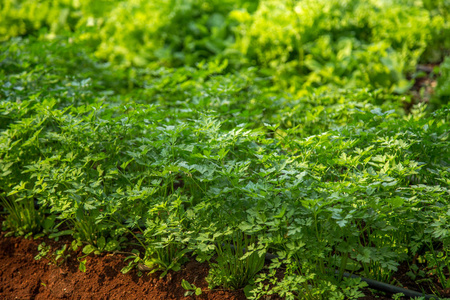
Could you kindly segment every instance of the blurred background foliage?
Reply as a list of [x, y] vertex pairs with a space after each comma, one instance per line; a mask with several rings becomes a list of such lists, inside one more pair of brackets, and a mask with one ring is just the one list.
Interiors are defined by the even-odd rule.
[[[273, 84], [299, 96], [310, 94], [310, 89], [357, 88], [381, 89], [398, 94], [405, 94], [413, 86], [418, 64], [438, 65], [449, 55], [450, 43], [450, 1], [446, 0], [291, 0], [287, 1], [271, 0], [151, 0], [113, 0], [3, 0], [0, 4], [0, 41], [9, 41], [12, 37], [35, 35], [45, 39], [54, 39], [61, 35], [70, 36], [69, 42], [80, 46], [101, 61], [108, 62], [123, 69], [137, 67], [151, 69], [187, 66], [196, 67], [198, 63], [206, 61], [227, 61], [227, 70], [241, 70], [256, 66], [257, 74], [269, 76]], [[431, 101], [437, 103], [448, 102], [448, 88], [445, 80], [440, 80], [438, 90]], [[432, 76], [448, 76], [446, 72], [436, 69]]]

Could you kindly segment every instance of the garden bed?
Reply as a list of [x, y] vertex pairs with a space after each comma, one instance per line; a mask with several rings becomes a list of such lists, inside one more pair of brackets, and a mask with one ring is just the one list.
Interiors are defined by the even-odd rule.
[[401, 293], [422, 300], [421, 293], [450, 296], [450, 52], [450, 7], [446, 1], [277, 0], [181, 1], [65, 1], [6, 0], [0, 7], [0, 220], [2, 225], [0, 237], [0, 299], [92, 299], [179, 299], [185, 297], [203, 299], [259, 299], [316, 300], [401, 299]]
[[[138, 275], [139, 270], [133, 270], [127, 274], [122, 274], [121, 270], [127, 263], [123, 261], [127, 255], [122, 253], [104, 253], [100, 255], [91, 255], [86, 258], [86, 273], [79, 270], [79, 258], [84, 256], [81, 250], [77, 251], [66, 250], [66, 255], [55, 260], [55, 250], [60, 249], [65, 245], [69, 246], [71, 241], [67, 239], [56, 241], [47, 238], [27, 239], [20, 237], [5, 237], [5, 231], [0, 234], [0, 263], [2, 267], [0, 271], [0, 295], [2, 299], [139, 299], [216, 299], [235, 300], [246, 299], [243, 290], [231, 291], [218, 289], [210, 290], [205, 279], [209, 271], [208, 263], [200, 263], [193, 260], [185, 264], [179, 272], [170, 272], [163, 278], [159, 278], [160, 273], [151, 274], [147, 272]], [[394, 281], [406, 288], [413, 290], [419, 290], [423, 288], [428, 293], [433, 284], [421, 285], [410, 279], [407, 266], [401, 266], [394, 276]], [[392, 299], [392, 295], [365, 288], [363, 300], [380, 299]], [[201, 289], [201, 295], [186, 295], [187, 290], [182, 287], [182, 279]], [[35, 259], [39, 252], [38, 248], [43, 242], [52, 249], [47, 255], [39, 260]], [[440, 291], [442, 295], [450, 296], [450, 291]], [[269, 299], [280, 299], [273, 296]]]
[[[61, 258], [58, 262], [53, 261], [54, 256], [50, 254], [38, 261], [34, 257], [39, 254], [38, 247], [43, 241], [53, 249], [60, 249], [65, 245], [70, 244], [68, 240], [64, 240], [57, 242], [47, 239], [39, 239], [35, 240], [11, 237], [5, 237], [3, 232], [0, 239], [0, 298], [5, 299], [152, 299], [231, 299], [235, 300], [246, 299], [242, 290], [236, 291], [208, 290], [207, 283], [204, 278], [208, 273], [207, 263], [202, 264], [194, 261], [185, 264], [179, 272], [171, 272], [161, 279], [157, 273], [152, 274], [146, 273], [139, 277], [135, 269], [127, 274], [122, 274], [121, 269], [128, 263], [124, 262], [126, 255], [115, 253], [105, 253], [101, 255], [92, 255], [87, 257], [86, 272], [78, 270], [79, 262], [76, 258], [84, 255], [80, 252], [67, 251], [68, 256], [65, 260]], [[180, 285], [183, 279], [202, 289], [202, 295], [185, 297], [186, 290]]]

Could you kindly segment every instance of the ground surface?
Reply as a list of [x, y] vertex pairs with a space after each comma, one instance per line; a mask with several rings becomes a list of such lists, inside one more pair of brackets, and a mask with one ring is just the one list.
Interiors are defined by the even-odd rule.
[[[123, 261], [126, 256], [122, 254], [91, 255], [87, 257], [86, 270], [85, 274], [78, 270], [78, 262], [75, 256], [76, 252], [70, 252], [71, 256], [60, 267], [49, 263], [49, 259], [34, 260], [34, 257], [38, 254], [37, 247], [44, 239], [34, 240], [10, 237], [5, 237], [3, 233], [0, 238], [0, 299], [128, 299], [194, 299], [193, 297], [183, 297], [186, 291], [181, 286], [182, 278], [203, 289], [202, 294], [195, 299], [229, 299], [238, 300], [246, 298], [241, 290], [233, 292], [216, 290], [209, 292], [205, 278], [208, 272], [207, 265], [192, 261], [184, 265], [181, 271], [174, 273], [169, 273], [164, 279], [159, 279], [159, 274], [145, 275], [138, 277], [135, 271], [123, 275], [120, 271], [127, 263]], [[44, 241], [59, 250], [63, 242], [56, 243], [49, 240]]]
[[[70, 240], [63, 240], [58, 242], [48, 239], [40, 239], [36, 240], [12, 237], [5, 237], [5, 233], [0, 233], [0, 299], [125, 299], [129, 300], [136, 299], [214, 299], [237, 300], [246, 299], [242, 290], [238, 291], [209, 290], [205, 278], [208, 273], [208, 265], [192, 261], [184, 265], [179, 272], [170, 272], [164, 279], [159, 279], [159, 273], [138, 276], [136, 269], [127, 274], [123, 274], [119, 271], [128, 263], [123, 261], [127, 255], [114, 253], [87, 256], [86, 272], [81, 272], [78, 268], [79, 262], [76, 258], [84, 255], [80, 252], [67, 251], [70, 256], [64, 261], [60, 260], [58, 265], [51, 261], [51, 255], [36, 261], [35, 256], [39, 253], [38, 247], [43, 241], [54, 250], [60, 249], [66, 243], [69, 248]], [[180, 284], [183, 279], [201, 288], [203, 293], [199, 296], [184, 296], [186, 291]], [[366, 288], [365, 292], [367, 296], [359, 299], [367, 300], [374, 299], [393, 299], [388, 295], [372, 295], [371, 291]], [[399, 273], [396, 277], [406, 282], [406, 278]], [[407, 282], [413, 288], [414, 282]]]

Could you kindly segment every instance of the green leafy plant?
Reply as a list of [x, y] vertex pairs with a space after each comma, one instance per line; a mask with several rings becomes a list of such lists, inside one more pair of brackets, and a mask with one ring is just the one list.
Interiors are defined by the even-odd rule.
[[210, 288], [221, 286], [231, 289], [238, 289], [243, 287], [252, 282], [255, 276], [263, 268], [265, 257], [265, 248], [256, 244], [257, 240], [254, 236], [247, 236], [240, 232], [234, 232], [230, 230], [221, 234], [215, 234], [216, 242], [216, 248], [217, 256], [214, 263], [211, 263], [211, 268], [207, 280]]
[[38, 245], [38, 249], [39, 253], [34, 257], [35, 260], [39, 260], [43, 258], [47, 258], [49, 260], [49, 264], [54, 264], [52, 265], [60, 266], [66, 262], [67, 260], [71, 255], [67, 252], [68, 248], [67, 244], [63, 245], [61, 248], [56, 250], [50, 254], [49, 254], [51, 250], [52, 250], [50, 245], [46, 245], [46, 244], [47, 243], [43, 242], [42, 243]]
[[43, 242], [38, 245], [38, 249], [39, 253], [34, 257], [35, 260], [39, 260], [43, 258], [47, 257], [47, 256], [51, 249], [51, 247], [44, 242]]
[[65, 245], [63, 245], [61, 249], [58, 249], [53, 253], [52, 258], [52, 263], [58, 266], [60, 266], [65, 263], [70, 256], [72, 256], [66, 251], [68, 251], [68, 247], [66, 243]]
[[186, 298], [186, 296], [190, 296], [194, 294], [197, 296], [201, 295], [202, 294], [202, 290], [194, 285], [183, 279], [181, 284], [182, 286], [186, 291], [184, 295]]
[[[15, 192], [13, 192], [6, 196], [0, 196], [2, 201], [1, 202], [2, 206], [7, 210], [8, 214], [3, 224], [3, 227], [10, 230], [17, 235], [23, 236], [24, 235], [28, 236], [34, 234], [39, 233], [42, 228], [42, 225], [44, 221], [44, 217], [41, 212], [35, 208], [35, 204], [33, 198], [21, 198], [14, 196]], [[22, 182], [18, 187], [17, 185], [15, 191], [25, 189], [26, 183]]]
[[[181, 266], [186, 260], [185, 256], [189, 251], [182, 242], [182, 234], [179, 230], [178, 223], [178, 216], [171, 213], [176, 211], [176, 207], [172, 206], [168, 208], [166, 203], [159, 205], [155, 205], [150, 214], [155, 218], [149, 218], [146, 223], [146, 230], [142, 230], [139, 225], [135, 224], [142, 233], [137, 235], [130, 230], [129, 231], [144, 249], [143, 259], [140, 255], [139, 251], [135, 250], [132, 255], [126, 258], [126, 260], [133, 260], [121, 271], [125, 273], [131, 270], [134, 266], [138, 266], [140, 271], [148, 271], [151, 273], [161, 271], [161, 278], [165, 276], [170, 270], [176, 271], [180, 270]], [[172, 222], [165, 218], [175, 217]], [[179, 205], [182, 202], [175, 202]], [[166, 219], [167, 223], [162, 221]], [[181, 199], [176, 197], [174, 199]]]
[[399, 299], [402, 299], [402, 297], [406, 296], [402, 293], [397, 293], [393, 295], [393, 299], [397, 299], [395, 300]]

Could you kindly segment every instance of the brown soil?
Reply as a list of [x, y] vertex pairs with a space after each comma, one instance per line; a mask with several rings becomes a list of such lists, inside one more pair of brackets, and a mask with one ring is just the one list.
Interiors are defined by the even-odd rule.
[[[3, 232], [0, 237], [0, 299], [13, 299], [128, 299], [220, 299], [241, 300], [246, 298], [242, 291], [236, 291], [208, 290], [205, 277], [208, 273], [208, 266], [194, 261], [185, 264], [180, 272], [171, 272], [161, 280], [158, 274], [145, 274], [139, 277], [136, 271], [132, 271], [127, 274], [123, 274], [119, 271], [128, 263], [123, 261], [126, 255], [120, 254], [91, 255], [87, 257], [86, 273], [79, 271], [77, 257], [83, 254], [67, 251], [71, 256], [59, 266], [53, 265], [47, 257], [40, 260], [33, 259], [38, 253], [37, 247], [40, 243], [44, 242], [55, 250], [59, 249], [69, 241], [56, 242], [46, 239], [31, 240], [22, 238], [5, 237]], [[182, 278], [202, 289], [202, 295], [184, 297], [186, 291], [181, 286]]]
[[[5, 233], [0, 233], [0, 299], [124, 299], [188, 299], [241, 300], [246, 298], [242, 290], [234, 291], [227, 291], [218, 289], [210, 290], [205, 279], [209, 270], [207, 263], [199, 263], [193, 260], [185, 264], [179, 272], [169, 272], [163, 279], [159, 278], [160, 273], [149, 274], [144, 272], [142, 276], [138, 276], [138, 270], [133, 270], [126, 274], [121, 274], [121, 269], [128, 264], [124, 260], [127, 255], [114, 253], [87, 256], [86, 273], [78, 269], [79, 262], [77, 258], [83, 256], [81, 249], [76, 252], [69, 250], [65, 252], [70, 255], [65, 260], [61, 259], [56, 264], [53, 260], [55, 256], [50, 253], [38, 261], [34, 257], [39, 253], [38, 246], [43, 242], [50, 246], [53, 251], [60, 249], [65, 245], [70, 246], [70, 239], [62, 240], [58, 242], [45, 238], [35, 240], [15, 237], [5, 237]], [[429, 293], [430, 287], [414, 282], [405, 274], [407, 270], [400, 269], [393, 277], [404, 286], [419, 291], [423, 288]], [[180, 285], [183, 279], [202, 289], [202, 294], [198, 296], [185, 296], [186, 290]], [[392, 299], [392, 295], [385, 295], [367, 288], [363, 290], [366, 295], [362, 300], [383, 299]], [[273, 295], [270, 299], [276, 299]]]

